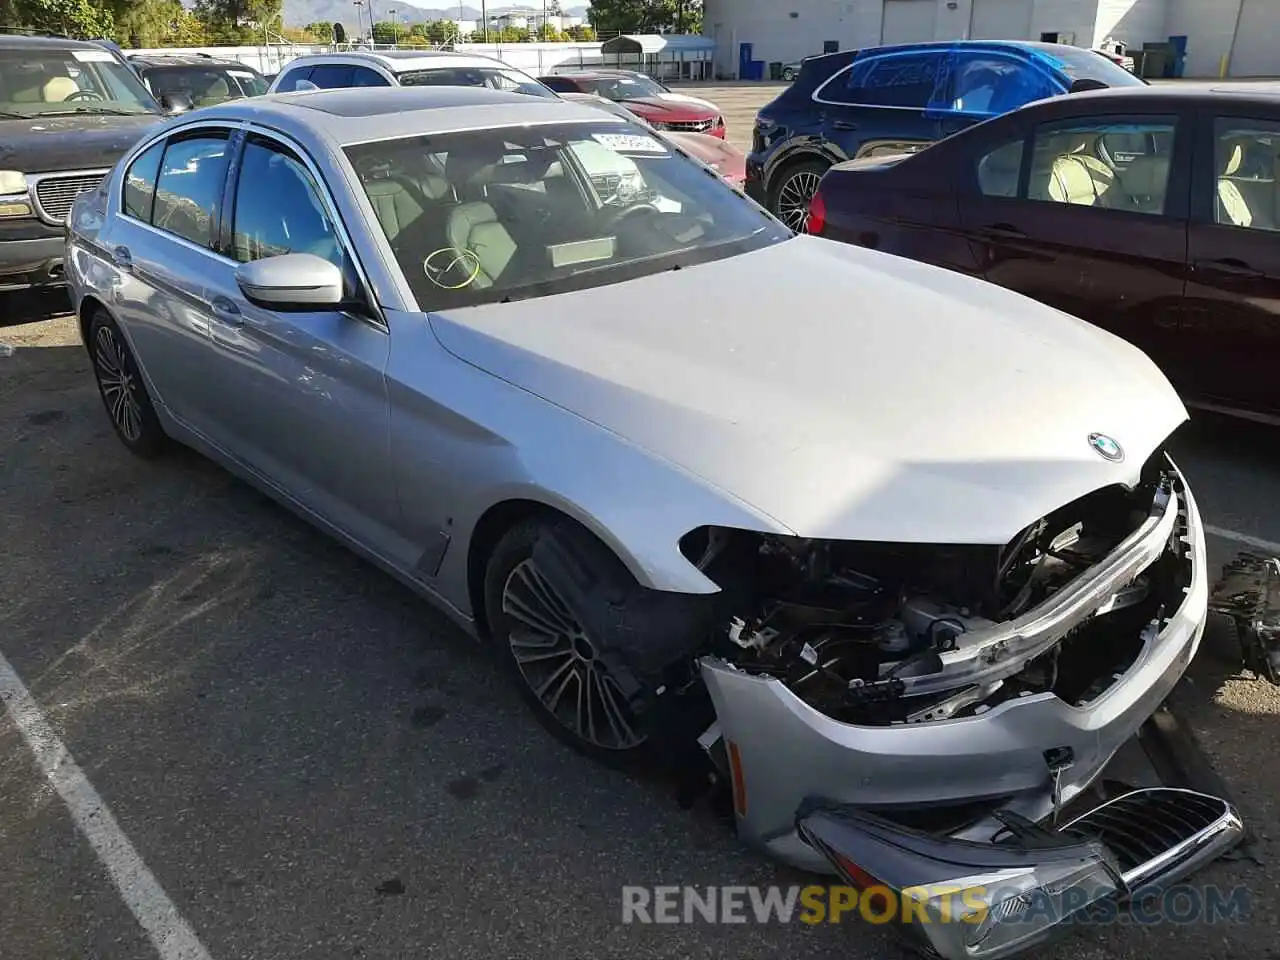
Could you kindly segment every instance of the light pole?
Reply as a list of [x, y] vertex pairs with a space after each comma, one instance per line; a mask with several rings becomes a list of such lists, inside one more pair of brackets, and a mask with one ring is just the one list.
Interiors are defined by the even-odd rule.
[[393, 28], [393, 46], [398, 46], [398, 31], [397, 12], [395, 8], [390, 8], [389, 11]]
[[353, 0], [353, 4], [356, 8], [357, 12], [357, 37], [363, 30], [363, 24], [360, 10], [364, 5], [365, 0]]

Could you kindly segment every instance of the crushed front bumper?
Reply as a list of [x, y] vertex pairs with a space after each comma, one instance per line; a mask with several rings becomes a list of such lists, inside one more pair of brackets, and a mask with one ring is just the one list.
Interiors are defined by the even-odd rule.
[[1004, 842], [986, 843], [929, 835], [855, 808], [809, 803], [797, 813], [798, 831], [815, 850], [821, 851], [867, 903], [862, 912], [897, 922], [897, 929], [931, 954], [950, 960], [1000, 960], [1043, 944], [1082, 919], [1106, 918], [1104, 909], [1163, 890], [1236, 845], [1243, 837], [1243, 825], [1229, 801], [1187, 789], [1158, 788], [1133, 791], [1103, 803], [1054, 831], [1012, 820]]
[[[799, 868], [830, 873], [826, 859], [796, 835], [794, 812], [810, 796], [869, 809], [983, 804], [1006, 809], [1038, 822], [1087, 788], [1111, 759], [1165, 700], [1198, 650], [1207, 614], [1209, 588], [1203, 530], [1195, 499], [1175, 469], [1174, 494], [1143, 528], [1098, 564], [1029, 615], [1004, 650], [1002, 669], [1011, 672], [1043, 651], [1043, 646], [1106, 603], [1106, 596], [1155, 561], [1173, 542], [1190, 564], [1189, 581], [1178, 607], [1148, 627], [1139, 656], [1105, 691], [1085, 705], [1072, 705], [1047, 692], [1007, 701], [977, 716], [875, 727], [841, 723], [812, 708], [776, 678], [747, 673], [718, 658], [704, 658], [700, 667], [719, 719], [710, 739], [719, 738], [732, 767], [738, 832], [744, 840]], [[985, 666], [959, 651], [957, 668], [967, 677], [980, 675]]]

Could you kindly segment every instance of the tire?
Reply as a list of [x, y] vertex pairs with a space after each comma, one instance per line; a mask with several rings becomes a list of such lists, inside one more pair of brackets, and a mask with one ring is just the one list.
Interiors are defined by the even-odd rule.
[[777, 174], [769, 191], [768, 209], [796, 233], [804, 233], [809, 201], [817, 190], [818, 184], [830, 165], [823, 160], [805, 160], [785, 167]]
[[99, 308], [94, 310], [89, 319], [87, 348], [91, 359], [97, 384], [109, 419], [118, 438], [133, 454], [146, 458], [156, 457], [168, 447], [168, 440], [158, 419], [138, 367], [127, 342], [115, 322], [105, 310]]
[[781, 80], [788, 82], [793, 82], [796, 78], [796, 74], [794, 70], [788, 69], [784, 69], [781, 75]]
[[569, 519], [548, 515], [529, 519], [512, 528], [497, 544], [486, 567], [484, 591], [489, 637], [503, 668], [546, 729], [578, 752], [606, 765], [625, 768], [649, 757], [649, 738], [631, 707], [628, 692], [636, 685], [629, 671], [600, 638], [609, 615], [589, 617], [597, 626], [585, 628], [565, 597], [575, 597], [574, 609], [601, 612], [615, 610], [640, 588], [621, 562], [598, 540]]

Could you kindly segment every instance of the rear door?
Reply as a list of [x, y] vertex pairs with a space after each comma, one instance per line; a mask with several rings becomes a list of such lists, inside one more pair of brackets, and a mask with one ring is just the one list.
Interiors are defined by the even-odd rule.
[[978, 138], [970, 166], [962, 172], [961, 224], [987, 279], [1102, 326], [1140, 346], [1173, 376], [1178, 372], [1177, 333], [1185, 283], [1189, 184], [1192, 135], [1190, 118], [1176, 114], [1079, 117], [1045, 122], [1026, 130], [1012, 118], [996, 127], [1005, 139]]
[[1276, 359], [1280, 352], [1280, 145], [1280, 112], [1257, 103], [1215, 113], [1206, 108], [1200, 119], [1200, 136], [1194, 180], [1186, 313], [1184, 321], [1185, 364], [1193, 398], [1206, 404], [1249, 409], [1280, 416], [1280, 389], [1277, 385]]
[[914, 151], [939, 139], [942, 128], [937, 117], [927, 116], [930, 104], [937, 99], [939, 84], [945, 77], [946, 51], [928, 49], [898, 51], [861, 57], [832, 77], [815, 91], [813, 98], [818, 107], [823, 139], [835, 146], [842, 155], [850, 159]]

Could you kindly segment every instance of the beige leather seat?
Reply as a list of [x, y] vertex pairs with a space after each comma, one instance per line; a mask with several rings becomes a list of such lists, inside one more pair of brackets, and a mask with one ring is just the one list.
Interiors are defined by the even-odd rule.
[[449, 245], [457, 249], [470, 251], [477, 259], [478, 271], [470, 286], [480, 289], [492, 287], [501, 276], [516, 255], [517, 245], [499, 220], [493, 207], [483, 201], [460, 204], [450, 214], [447, 231]]
[[426, 228], [423, 218], [427, 213], [423, 200], [444, 200], [450, 196], [451, 190], [447, 181], [442, 177], [434, 175], [426, 175], [419, 186], [419, 191], [415, 191], [404, 178], [391, 176], [385, 170], [374, 172], [365, 177], [365, 189], [375, 213], [389, 240], [394, 245], [398, 241]]
[[1118, 186], [1115, 171], [1091, 152], [1092, 139], [1080, 134], [1066, 134], [1050, 138], [1037, 146], [1033, 162], [1028, 198], [1056, 202], [1116, 209], [1132, 209], [1133, 205], [1126, 197], [1122, 186]]
[[1225, 160], [1217, 182], [1217, 223], [1257, 229], [1277, 230], [1277, 200], [1276, 181], [1242, 176], [1247, 149], [1261, 149], [1255, 138], [1243, 137], [1230, 140], [1223, 144]]
[[981, 191], [985, 196], [1013, 198], [1017, 196], [1023, 151], [1023, 141], [1003, 145], [980, 160], [978, 168], [978, 177]]
[[76, 81], [68, 77], [53, 77], [44, 84], [42, 91], [43, 101], [52, 103], [64, 101], [73, 94], [78, 93], [80, 89]]
[[197, 106], [218, 104], [231, 98], [230, 88], [226, 80], [222, 78], [218, 78], [203, 91], [196, 102]]

